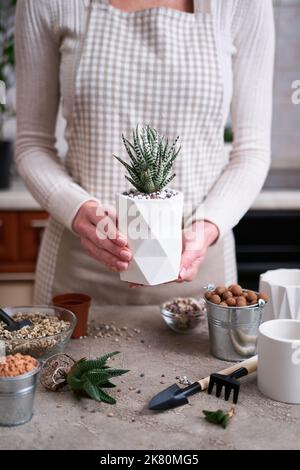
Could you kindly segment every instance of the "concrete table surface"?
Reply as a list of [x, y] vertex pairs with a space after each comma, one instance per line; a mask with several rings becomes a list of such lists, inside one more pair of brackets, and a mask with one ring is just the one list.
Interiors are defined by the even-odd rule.
[[[71, 341], [66, 350], [75, 358], [98, 356], [110, 351], [120, 350], [121, 354], [113, 360], [113, 365], [131, 369], [125, 376], [114, 379], [117, 386], [111, 393], [117, 398], [117, 404], [112, 406], [85, 399], [77, 402], [68, 391], [56, 392], [45, 391], [39, 383], [35, 401], [34, 415], [30, 423], [12, 428], [0, 428], [0, 449], [95, 449], [99, 450], [130, 449], [170, 450], [179, 449], [300, 449], [300, 406], [275, 402], [265, 397], [257, 390], [255, 374], [243, 379], [235, 415], [226, 429], [210, 424], [203, 419], [202, 410], [229, 409], [232, 404], [203, 392], [190, 398], [190, 405], [160, 413], [147, 410], [147, 403], [153, 395], [176, 381], [176, 377], [185, 375], [193, 380], [207, 375], [211, 372], [224, 368], [225, 363], [210, 356], [206, 320], [193, 332], [187, 335], [179, 335], [168, 329], [161, 318], [157, 307], [109, 307], [96, 307], [91, 314], [93, 334], [85, 339]], [[124, 328], [120, 336], [116, 332], [110, 331], [102, 337], [94, 337], [102, 323]]]

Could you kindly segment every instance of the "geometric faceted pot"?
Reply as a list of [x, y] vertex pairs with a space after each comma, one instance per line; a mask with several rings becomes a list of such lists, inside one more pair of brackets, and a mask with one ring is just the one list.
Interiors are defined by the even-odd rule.
[[275, 319], [283, 319], [287, 318], [291, 319], [300, 320], [300, 269], [277, 269], [273, 270], [270, 270], [260, 275], [260, 283], [259, 290], [268, 294], [270, 301], [266, 304], [263, 319], [265, 321]]
[[169, 198], [163, 199], [142, 199], [134, 198], [121, 194], [117, 194], [116, 201], [118, 220], [118, 227], [121, 233], [125, 235], [127, 239], [129, 247], [133, 254], [133, 259], [130, 261], [128, 269], [120, 274], [121, 280], [144, 285], [156, 285], [176, 280], [179, 274], [182, 249], [182, 227], [183, 205], [183, 194], [179, 192]]

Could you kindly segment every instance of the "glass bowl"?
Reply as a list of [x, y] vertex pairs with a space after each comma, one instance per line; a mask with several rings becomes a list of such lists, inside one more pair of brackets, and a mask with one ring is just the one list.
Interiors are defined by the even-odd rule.
[[[200, 323], [203, 320], [206, 309], [204, 299], [184, 298], [176, 298], [161, 305], [160, 310], [162, 317], [169, 328], [178, 333], [184, 334], [196, 328]], [[199, 305], [199, 311], [188, 312], [183, 309], [176, 312], [170, 309], [170, 305], [178, 302], [191, 302], [195, 305]]]
[[41, 314], [53, 317], [69, 322], [69, 326], [65, 330], [58, 333], [42, 336], [26, 338], [15, 338], [9, 339], [1, 337], [1, 332], [0, 335], [0, 350], [2, 345], [5, 349], [4, 354], [14, 354], [18, 353], [30, 355], [41, 360], [43, 360], [55, 354], [63, 352], [71, 337], [77, 321], [76, 316], [70, 311], [61, 307], [51, 306], [27, 306], [25, 307], [5, 307], [4, 310], [8, 315], [13, 316], [18, 313], [22, 313]]

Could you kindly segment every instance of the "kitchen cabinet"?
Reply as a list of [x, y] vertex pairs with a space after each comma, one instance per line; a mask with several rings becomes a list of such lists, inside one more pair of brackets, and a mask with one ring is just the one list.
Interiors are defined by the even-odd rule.
[[43, 211], [0, 211], [0, 273], [33, 273], [35, 269], [38, 252], [43, 232], [47, 224], [48, 214]]
[[300, 210], [250, 210], [235, 228], [236, 249], [237, 257], [239, 281], [241, 285], [254, 289], [258, 289], [259, 277], [260, 274], [270, 269], [285, 268], [300, 268]]

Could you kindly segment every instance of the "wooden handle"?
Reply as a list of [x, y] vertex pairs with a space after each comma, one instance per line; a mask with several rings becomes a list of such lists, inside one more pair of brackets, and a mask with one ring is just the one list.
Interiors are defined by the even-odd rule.
[[[229, 367], [218, 372], [219, 374], [228, 375], [243, 367], [247, 369], [249, 374], [257, 370], [257, 355], [254, 356], [244, 361], [233, 364], [235, 365], [229, 366]], [[198, 381], [200, 385], [202, 390], [204, 390], [208, 388], [209, 380], [210, 380], [210, 376], [207, 377], [202, 379]]]

